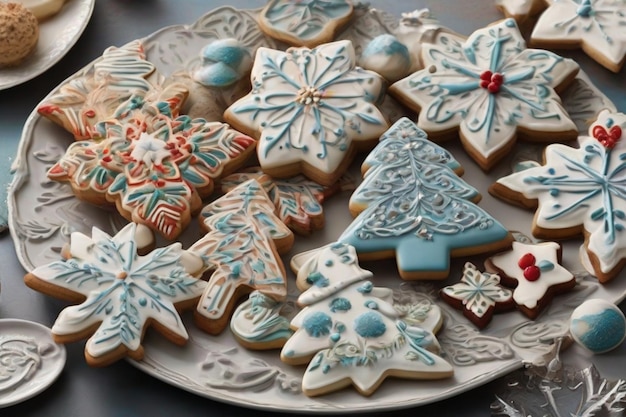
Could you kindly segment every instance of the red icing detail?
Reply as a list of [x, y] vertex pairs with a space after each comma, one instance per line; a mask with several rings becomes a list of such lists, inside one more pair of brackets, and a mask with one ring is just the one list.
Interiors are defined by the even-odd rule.
[[529, 281], [534, 281], [538, 280], [541, 274], [540, 268], [536, 265], [532, 265], [525, 268], [524, 269], [523, 274], [525, 278]]
[[63, 174], [63, 175], [67, 173], [65, 169], [61, 166], [59, 164], [55, 164], [52, 168], [49, 169], [48, 174], [49, 175], [56, 175]]
[[504, 79], [503, 75], [499, 73], [493, 73], [488, 70], [480, 73], [480, 80], [479, 84], [481, 88], [485, 88], [492, 94], [496, 93], [500, 91], [500, 87], [503, 83]]
[[535, 265], [536, 260], [535, 256], [531, 253], [527, 253], [521, 257], [518, 262], [518, 266], [522, 269]]
[[106, 163], [108, 163], [112, 161], [112, 157], [110, 156], [106, 156], [102, 158], [102, 161]]
[[600, 125], [596, 125], [592, 130], [593, 137], [597, 139], [602, 145], [608, 149], [612, 149], [621, 138], [622, 134], [622, 130], [620, 126], [616, 125], [612, 126], [608, 131], [605, 127]]
[[96, 116], [96, 112], [92, 109], [91, 109], [84, 111], [84, 115], [88, 118], [92, 118]]
[[56, 112], [60, 112], [60, 107], [56, 105], [55, 105], [47, 104], [49, 105], [44, 105], [40, 106], [37, 110], [39, 114], [44, 115], [50, 115]]

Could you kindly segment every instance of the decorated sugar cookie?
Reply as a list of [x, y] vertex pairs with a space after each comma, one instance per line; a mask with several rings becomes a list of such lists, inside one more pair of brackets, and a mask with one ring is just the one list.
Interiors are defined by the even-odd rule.
[[458, 309], [462, 310], [464, 315], [473, 323], [481, 329], [487, 326], [491, 320], [494, 313], [514, 308], [513, 292], [500, 284], [500, 278], [497, 274], [493, 274], [479, 271], [474, 265], [469, 262], [465, 264], [460, 282], [441, 289], [440, 294], [441, 298], [449, 304]]
[[422, 55], [424, 68], [393, 84], [390, 88], [390, 93], [410, 107], [419, 111], [418, 126], [427, 132], [431, 140], [438, 141], [449, 139], [458, 135], [467, 152], [483, 170], [488, 171], [509, 152], [518, 137], [536, 142], [564, 141], [574, 139], [577, 133], [576, 127], [565, 111], [556, 91], [566, 87], [574, 78], [579, 68], [575, 62], [547, 51], [528, 49], [513, 19], [507, 19], [501, 22], [476, 31], [463, 44], [456, 41], [446, 44], [422, 44]]
[[323, 228], [325, 221], [322, 204], [326, 198], [339, 191], [344, 187], [340, 182], [329, 187], [322, 186], [301, 175], [289, 178], [281, 179], [273, 178], [266, 174], [258, 167], [251, 167], [230, 175], [221, 179], [220, 183], [223, 192], [228, 192], [244, 182], [254, 179], [260, 183], [276, 207], [278, 215], [283, 222], [296, 233], [303, 235], [308, 235], [315, 231]]
[[153, 64], [146, 60], [143, 45], [140, 41], [134, 41], [120, 48], [110, 47], [104, 51], [101, 58], [94, 63], [93, 67], [83, 75], [72, 79], [61, 86], [59, 90], [45, 99], [36, 110], [40, 115], [58, 124], [74, 135], [75, 140], [101, 138], [100, 132], [96, 132], [95, 125], [113, 117], [118, 107], [126, 102], [132, 95], [139, 95], [150, 101], [167, 103], [173, 116], [177, 115], [187, 96], [188, 90], [184, 85], [177, 83], [164, 85], [163, 77], [156, 72]]
[[423, 131], [403, 118], [387, 132], [379, 144], [366, 159], [364, 179], [350, 199], [350, 209], [356, 218], [336, 240], [354, 246], [361, 260], [372, 260], [395, 257], [400, 275], [403, 279], [443, 279], [448, 276], [450, 257], [466, 256], [508, 248], [512, 239], [508, 231], [497, 221], [473, 202], [479, 198], [478, 192], [457, 176], [449, 166], [459, 167], [449, 154], [434, 144], [428, 144]]
[[623, 32], [626, 24], [626, 5], [623, 0], [559, 0], [551, 1], [548, 7], [540, 16], [531, 34], [530, 43], [539, 47], [552, 48], [566, 48], [579, 47], [600, 64], [614, 72], [619, 72], [623, 64], [626, 53], [626, 37]]
[[560, 239], [584, 235], [583, 253], [586, 258], [582, 264], [603, 283], [615, 277], [623, 267], [626, 250], [625, 218], [626, 208], [626, 195], [625, 191], [626, 175], [625, 165], [626, 153], [626, 142], [621, 131], [626, 128], [626, 114], [603, 111], [590, 127], [588, 136], [580, 136], [578, 148], [555, 144], [548, 146], [545, 152], [545, 163], [501, 178], [490, 189], [490, 193], [505, 200], [529, 208], [536, 209], [532, 231], [533, 235], [542, 239]]
[[65, 154], [48, 172], [48, 177], [54, 180], [68, 182], [77, 197], [94, 204], [102, 205], [115, 204], [119, 212], [127, 219], [147, 226], [168, 239], [174, 239], [186, 228], [191, 218], [201, 207], [201, 198], [211, 194], [216, 179], [241, 165], [254, 148], [255, 141], [219, 122], [209, 122], [203, 119], [192, 119], [186, 115], [175, 117], [167, 103], [146, 100], [143, 95], [134, 95], [116, 110], [115, 117], [95, 125], [93, 129], [102, 139], [97, 141], [78, 141], [69, 146]]
[[[275, 214], [275, 209], [271, 201], [258, 182], [250, 180], [203, 208], [200, 216], [203, 228], [207, 229], [207, 234], [196, 242], [189, 250], [203, 258], [209, 267], [211, 273], [208, 284], [197, 306], [194, 317], [197, 325], [210, 334], [219, 334], [226, 328], [237, 302], [244, 296], [255, 290], [277, 302], [286, 300], [287, 291], [284, 267], [279, 255], [289, 250], [293, 242], [293, 235]], [[265, 310], [257, 309], [258, 314], [265, 314]], [[249, 331], [240, 331], [238, 335], [244, 335]], [[251, 314], [254, 306], [249, 304]], [[244, 344], [254, 342], [244, 340]], [[248, 324], [254, 324], [252, 319]]]
[[371, 395], [387, 376], [393, 376], [412, 379], [439, 379], [451, 376], [453, 372], [452, 366], [439, 356], [440, 347], [433, 333], [441, 324], [441, 315], [434, 303], [426, 314], [430, 319], [422, 320], [423, 326], [410, 325], [402, 319], [400, 313], [393, 307], [391, 289], [375, 287], [367, 279], [372, 276], [370, 272], [359, 268], [354, 248], [344, 244], [334, 244], [325, 247], [309, 258], [298, 271], [298, 287], [308, 287], [297, 300], [304, 307], [290, 323], [297, 330], [282, 349], [281, 358], [284, 362], [295, 364], [310, 362], [303, 377], [302, 388], [306, 395], [315, 396], [338, 390], [351, 384], [363, 395]]
[[496, 7], [503, 12], [505, 16], [515, 19], [518, 23], [522, 23], [526, 21], [530, 18], [538, 14], [544, 10], [547, 2], [553, 0], [495, 0]]
[[353, 13], [353, 5], [351, 0], [270, 0], [259, 16], [259, 25], [264, 32], [272, 37], [294, 46], [304, 46], [312, 48], [320, 44], [332, 41], [335, 35], [344, 25], [348, 23]]
[[387, 127], [387, 122], [376, 105], [383, 91], [383, 80], [378, 74], [355, 67], [355, 53], [350, 41], [338, 41], [313, 48], [293, 48], [283, 51], [261, 48], [257, 50], [251, 78], [253, 91], [229, 107], [224, 114], [225, 120], [239, 130], [259, 139], [257, 153], [260, 164], [264, 172], [276, 178], [290, 177], [301, 173], [322, 185], [333, 186], [347, 169], [357, 150], [371, 149]]
[[130, 223], [113, 237], [94, 227], [91, 238], [78, 232], [72, 233], [70, 242], [64, 251], [64, 260], [53, 262], [36, 268], [24, 278], [28, 286], [49, 295], [68, 300], [79, 304], [67, 307], [59, 314], [52, 328], [53, 338], [60, 343], [68, 343], [89, 337], [85, 347], [85, 356], [89, 365], [104, 366], [127, 356], [140, 361], [143, 356], [142, 338], [147, 327], [151, 326], [173, 342], [180, 345], [186, 343], [188, 336], [178, 311], [183, 309], [194, 308], [207, 283], [197, 278], [205, 268], [201, 258], [187, 251], [182, 250], [180, 243], [157, 249], [144, 256], [138, 255], [135, 238], [136, 224]]
[[515, 241], [511, 251], [498, 254], [487, 259], [485, 264], [487, 269], [498, 274], [504, 284], [515, 288], [513, 292], [513, 298], [519, 310], [534, 320], [552, 300], [554, 296], [571, 289], [577, 284], [574, 275], [561, 265], [561, 246], [554, 242], [546, 242], [535, 244], [529, 244]]

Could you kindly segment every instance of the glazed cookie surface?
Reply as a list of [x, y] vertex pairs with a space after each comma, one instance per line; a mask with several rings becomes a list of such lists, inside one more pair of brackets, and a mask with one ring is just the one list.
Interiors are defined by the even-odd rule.
[[344, 25], [348, 23], [353, 13], [353, 5], [351, 0], [301, 0], [297, 1], [287, 0], [270, 0], [259, 16], [259, 24], [262, 30], [270, 36], [294, 46], [304, 46], [312, 48], [320, 44], [332, 41], [333, 37]]
[[507, 248], [512, 239], [508, 231], [497, 221], [474, 203], [480, 196], [477, 190], [458, 177], [450, 167], [461, 168], [451, 156], [435, 144], [429, 144], [423, 131], [406, 119], [401, 119], [385, 133], [380, 143], [366, 158], [365, 172], [363, 180], [351, 197], [350, 208], [355, 218], [336, 241], [355, 246], [361, 260], [375, 260], [395, 257], [400, 275], [404, 279], [443, 279], [448, 276], [450, 257], [467, 256]]
[[487, 326], [491, 320], [494, 313], [514, 308], [513, 293], [512, 291], [502, 286], [498, 275], [479, 271], [474, 265], [469, 262], [465, 264], [462, 277], [459, 283], [444, 287], [440, 291], [441, 298], [449, 304], [458, 309], [462, 310], [464, 315], [479, 328], [483, 328]]
[[354, 248], [344, 244], [332, 244], [321, 249], [308, 258], [298, 270], [298, 288], [307, 288], [298, 299], [298, 304], [304, 307], [293, 319], [291, 324], [295, 332], [282, 349], [281, 359], [287, 363], [298, 364], [310, 362], [304, 374], [301, 387], [306, 395], [315, 396], [335, 391], [351, 384], [363, 395], [371, 395], [388, 376], [413, 379], [442, 379], [453, 375], [453, 367], [440, 357], [440, 346], [433, 333], [440, 328], [442, 317], [438, 307], [432, 303], [429, 309], [421, 311], [425, 317], [419, 326], [408, 323], [394, 307], [391, 289], [376, 287], [367, 279], [372, 277], [372, 273], [359, 267]]
[[626, 23], [626, 4], [621, 0], [560, 0], [551, 2], [547, 9], [541, 14], [531, 34], [530, 43], [534, 46], [549, 48], [580, 48], [596, 61], [613, 72], [619, 72], [624, 62], [626, 54], [626, 38], [624, 34], [624, 27]]
[[510, 251], [498, 254], [488, 258], [485, 264], [487, 269], [500, 275], [502, 282], [514, 288], [513, 293], [513, 298], [519, 310], [534, 320], [556, 295], [573, 288], [577, 284], [574, 275], [561, 265], [561, 246], [555, 242], [544, 242], [536, 244], [529, 244], [518, 242], [513, 242], [513, 247]]
[[91, 237], [76, 232], [71, 235], [71, 241], [65, 251], [64, 260], [37, 267], [24, 277], [26, 284], [32, 288], [52, 296], [80, 303], [66, 308], [58, 316], [52, 328], [53, 338], [60, 343], [68, 343], [89, 337], [85, 347], [85, 358], [91, 366], [105, 366], [126, 356], [140, 361], [143, 356], [142, 338], [147, 327], [153, 327], [174, 343], [181, 345], [186, 343], [188, 336], [178, 310], [193, 308], [207, 284], [196, 277], [203, 271], [203, 263], [200, 258], [182, 249], [180, 242], [158, 249], [144, 256], [137, 255], [138, 246], [135, 240], [136, 224], [130, 223], [113, 237], [93, 227]]
[[261, 167], [265, 173], [277, 178], [288, 177], [301, 173], [320, 184], [328, 186], [335, 184], [348, 167], [357, 150], [370, 149], [387, 128], [387, 121], [376, 105], [383, 92], [383, 80], [378, 74], [355, 67], [355, 52], [350, 41], [338, 41], [313, 48], [291, 48], [286, 51], [258, 48], [251, 76], [252, 91], [229, 107], [224, 114], [225, 120], [237, 129], [259, 139], [257, 147], [257, 154]]
[[444, 45], [422, 45], [422, 55], [424, 68], [393, 84], [390, 88], [391, 94], [413, 109], [419, 111], [418, 126], [427, 132], [431, 140], [440, 141], [459, 136], [463, 147], [483, 170], [488, 171], [511, 150], [517, 137], [535, 142], [567, 141], [576, 138], [577, 128], [564, 109], [556, 90], [564, 88], [575, 78], [579, 66], [572, 60], [563, 58], [549, 51], [526, 49], [526, 44], [513, 19], [507, 19], [498, 23], [476, 31], [464, 43], [454, 42]]
[[561, 239], [584, 235], [584, 252], [589, 259], [582, 264], [603, 283], [614, 278], [622, 268], [626, 254], [626, 234], [623, 214], [626, 210], [626, 199], [624, 194], [626, 147], [622, 132], [626, 127], [626, 114], [603, 111], [589, 129], [589, 136], [579, 136], [579, 148], [556, 144], [546, 147], [544, 165], [532, 167], [501, 178], [491, 186], [490, 193], [505, 200], [531, 209], [536, 208], [532, 231], [536, 237], [544, 239]]

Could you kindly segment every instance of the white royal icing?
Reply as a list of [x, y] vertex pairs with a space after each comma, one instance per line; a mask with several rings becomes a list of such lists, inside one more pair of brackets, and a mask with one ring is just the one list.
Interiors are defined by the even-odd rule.
[[545, 165], [521, 171], [499, 179], [497, 183], [530, 199], [538, 199], [538, 208], [535, 217], [535, 224], [542, 229], [559, 229], [576, 228], [582, 225], [588, 234], [585, 243], [586, 248], [598, 258], [601, 270], [606, 273], [612, 270], [626, 255], [626, 164], [626, 142], [621, 134], [612, 148], [605, 147], [595, 135], [601, 135], [603, 131], [607, 134], [613, 129], [626, 129], [626, 114], [603, 111], [589, 129], [589, 136], [579, 136], [579, 147], [575, 148], [559, 144], [552, 144], [545, 149]]
[[510, 145], [515, 138], [518, 128], [537, 133], [536, 140], [540, 139], [543, 132], [574, 133], [576, 128], [564, 109], [554, 89], [578, 71], [578, 65], [572, 60], [563, 58], [549, 51], [528, 49], [513, 19], [507, 19], [499, 23], [476, 31], [462, 44], [451, 38], [452, 42], [445, 45], [424, 44], [422, 54], [424, 68], [390, 86], [391, 93], [421, 108], [417, 125], [432, 136], [439, 132], [445, 132], [458, 128], [465, 147], [475, 151], [485, 160]]
[[298, 280], [306, 280], [311, 287], [302, 294], [298, 300], [299, 304], [306, 305], [293, 319], [290, 325], [297, 330], [283, 347], [281, 354], [283, 360], [293, 363], [302, 363], [313, 357], [303, 377], [303, 391], [310, 396], [323, 393], [325, 388], [339, 382], [344, 386], [352, 382], [360, 393], [369, 394], [386, 375], [400, 372], [402, 377], [428, 379], [443, 378], [452, 375], [452, 367], [438, 355], [440, 347], [432, 331], [440, 326], [439, 308], [431, 304], [430, 313], [438, 317], [437, 323], [426, 318], [421, 321], [430, 328], [411, 325], [401, 319], [400, 314], [392, 305], [388, 291], [386, 298], [379, 298], [371, 281], [365, 280], [372, 275], [358, 266], [355, 249], [345, 244], [333, 244], [323, 248], [305, 262], [298, 272]]
[[560, 0], [552, 2], [539, 18], [531, 35], [531, 42], [563, 44], [580, 44], [584, 50], [590, 49], [603, 56], [615, 66], [620, 66], [626, 53], [626, 37], [624, 33], [624, 28], [626, 24], [626, 3], [622, 0]]
[[[518, 305], [531, 309], [536, 309], [540, 300], [544, 297], [551, 287], [572, 281], [574, 278], [573, 274], [559, 264], [558, 255], [561, 246], [555, 242], [546, 242], [535, 244], [528, 244], [515, 241], [512, 250], [494, 256], [490, 259], [494, 266], [500, 270], [508, 277], [516, 280], [518, 284], [513, 293], [513, 298]], [[521, 258], [528, 253], [532, 254], [536, 260], [536, 265], [540, 267], [541, 273], [538, 279], [534, 281], [529, 280], [524, 277], [524, 270], [518, 264]]]
[[233, 125], [250, 132], [260, 132], [258, 147], [258, 156], [261, 167], [265, 170], [301, 163], [327, 174], [335, 173], [355, 142], [377, 139], [387, 128], [387, 122], [376, 105], [383, 89], [382, 79], [378, 74], [355, 67], [355, 53], [351, 41], [338, 41], [313, 48], [291, 48], [286, 51], [258, 48], [251, 77], [253, 91], [226, 109], [225, 118]]
[[537, 12], [543, 8], [545, 3], [553, 1], [554, 0], [495, 0], [495, 3], [498, 8], [502, 9], [506, 16], [516, 18], [516, 20], [522, 20]]
[[[112, 237], [94, 227], [91, 237], [77, 232], [72, 233], [69, 248], [69, 258], [38, 267], [31, 274], [50, 284], [85, 296], [86, 300], [78, 305], [68, 307], [61, 311], [52, 328], [52, 333], [61, 336], [78, 334], [100, 323], [87, 342], [85, 352], [93, 358], [101, 357], [121, 347], [132, 353], [140, 351], [142, 338], [147, 324], [154, 321], [180, 338], [187, 339], [187, 333], [174, 304], [199, 298], [207, 283], [194, 277], [199, 271], [188, 267], [180, 243], [157, 249], [145, 256], [138, 255], [135, 240], [135, 224], [131, 223]], [[196, 257], [186, 257], [197, 267]]]

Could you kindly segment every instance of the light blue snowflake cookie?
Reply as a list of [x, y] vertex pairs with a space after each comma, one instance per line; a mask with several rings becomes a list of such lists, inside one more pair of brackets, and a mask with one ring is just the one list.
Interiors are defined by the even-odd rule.
[[419, 111], [418, 126], [427, 132], [431, 140], [440, 141], [459, 136], [466, 151], [484, 171], [488, 171], [509, 152], [518, 137], [536, 142], [550, 142], [574, 139], [577, 134], [576, 126], [564, 109], [557, 92], [573, 80], [579, 68], [575, 62], [544, 50], [526, 49], [526, 44], [514, 20], [508, 19], [501, 22], [476, 31], [463, 44], [451, 37], [449, 44], [422, 44], [422, 63], [424, 68], [393, 84], [388, 91], [407, 106]]
[[374, 146], [379, 137], [388, 127], [387, 121], [377, 106], [383, 92], [383, 80], [378, 74], [356, 67], [355, 51], [350, 41], [339, 41], [312, 48], [290, 48], [285, 51], [262, 48], [258, 48], [251, 76], [252, 91], [229, 107], [224, 114], [224, 118], [232, 127], [258, 138], [257, 153], [261, 167], [265, 173], [278, 178], [290, 177], [300, 173], [325, 186], [333, 185], [347, 169], [357, 150], [367, 150]]
[[130, 223], [113, 237], [94, 227], [90, 237], [78, 232], [72, 233], [70, 243], [64, 249], [64, 260], [54, 262], [38, 267], [25, 276], [25, 282], [29, 287], [50, 295], [79, 303], [65, 308], [58, 316], [52, 328], [53, 339], [58, 343], [68, 343], [89, 337], [85, 347], [85, 356], [88, 363], [94, 366], [105, 366], [126, 356], [140, 361], [143, 357], [142, 339], [147, 327], [151, 326], [173, 342], [180, 345], [186, 343], [188, 336], [178, 310], [194, 307], [207, 283], [197, 278], [205, 267], [200, 257], [183, 250], [180, 243], [157, 249], [144, 256], [138, 255], [137, 250], [136, 224]]
[[623, 131], [626, 127], [626, 114], [603, 111], [590, 127], [588, 136], [579, 136], [579, 147], [575, 148], [560, 144], [549, 145], [545, 152], [545, 163], [512, 174], [500, 179], [490, 187], [490, 193], [506, 201], [536, 210], [532, 231], [533, 235], [542, 239], [560, 239], [584, 235], [583, 253], [583, 266], [603, 283], [615, 277], [623, 267], [626, 255], [626, 142], [623, 137]]

